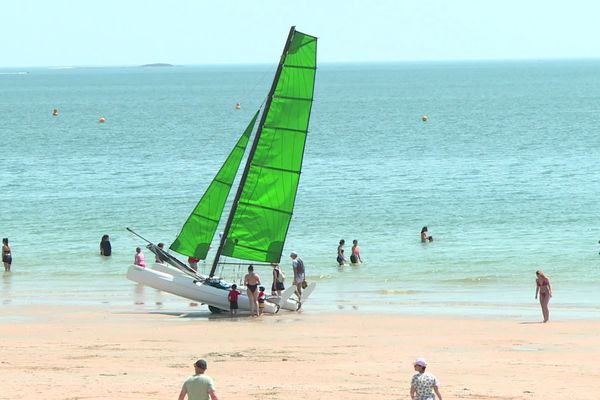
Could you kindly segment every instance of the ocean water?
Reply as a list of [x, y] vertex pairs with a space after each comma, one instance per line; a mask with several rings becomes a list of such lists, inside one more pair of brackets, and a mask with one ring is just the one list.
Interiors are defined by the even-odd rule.
[[[308, 279], [319, 284], [306, 308], [307, 312], [370, 312], [496, 316], [539, 319], [539, 306], [534, 299], [534, 271], [541, 268], [550, 276], [554, 291], [551, 307], [553, 318], [598, 318], [600, 310], [597, 294], [600, 289], [600, 170], [600, 61], [548, 61], [540, 62], [490, 62], [321, 65], [319, 70], [302, 177], [282, 264], [290, 276], [289, 250], [297, 250], [307, 265]], [[13, 274], [3, 274], [1, 296], [4, 307], [26, 304], [104, 304], [119, 310], [189, 310], [189, 301], [141, 287], [124, 277], [136, 247], [145, 244], [124, 229], [129, 226], [154, 242], [171, 242], [268, 91], [276, 65], [152, 68], [2, 69], [0, 75], [0, 236], [9, 237], [13, 251]], [[339, 268], [335, 260], [338, 240], [345, 238], [349, 254], [352, 239], [360, 240], [364, 264]], [[114, 255], [107, 259], [97, 255], [101, 235], [110, 234]], [[436, 240], [422, 245], [418, 233], [425, 224]], [[59, 117], [51, 117], [53, 107], [60, 109]], [[240, 274], [226, 269], [222, 275]], [[258, 272], [270, 277], [270, 269]]]

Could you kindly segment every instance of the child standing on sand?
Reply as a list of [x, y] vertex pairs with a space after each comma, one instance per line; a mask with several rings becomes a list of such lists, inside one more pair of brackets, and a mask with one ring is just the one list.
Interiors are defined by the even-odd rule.
[[258, 299], [259, 315], [262, 315], [264, 311], [266, 297], [265, 288], [264, 286], [260, 286], [259, 289]]
[[230, 291], [228, 295], [228, 299], [230, 303], [230, 315], [232, 316], [237, 315], [238, 307], [238, 298], [241, 293], [237, 290], [237, 285], [233, 284]]

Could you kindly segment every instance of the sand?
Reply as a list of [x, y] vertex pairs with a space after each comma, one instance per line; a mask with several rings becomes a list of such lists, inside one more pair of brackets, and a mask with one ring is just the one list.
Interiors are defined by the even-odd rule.
[[0, 399], [176, 399], [184, 379], [193, 373], [192, 363], [199, 357], [208, 360], [208, 374], [214, 379], [220, 399], [243, 398], [270, 399], [408, 399], [410, 377], [414, 373], [411, 362], [417, 357], [425, 357], [429, 363], [428, 371], [437, 376], [444, 399], [584, 399], [599, 398], [596, 390], [600, 381], [600, 321], [552, 321], [547, 324], [510, 320], [362, 314], [348, 311], [336, 314], [286, 313], [258, 318], [206, 318], [207, 313], [201, 312], [192, 315], [137, 313], [104, 308], [40, 307], [3, 307], [0, 311]]

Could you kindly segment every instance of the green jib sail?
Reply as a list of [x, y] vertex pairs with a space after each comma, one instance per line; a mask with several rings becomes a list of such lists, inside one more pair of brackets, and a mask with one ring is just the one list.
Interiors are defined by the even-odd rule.
[[267, 262], [279, 262], [293, 211], [300, 175], [313, 98], [316, 67], [317, 38], [296, 31], [292, 28], [287, 50], [283, 55], [276, 80], [272, 97], [268, 101], [257, 134], [256, 148], [250, 159], [246, 178], [232, 219], [230, 228], [226, 233], [222, 254], [240, 259]]
[[205, 259], [222, 214], [228, 196], [247, 146], [259, 112], [258, 110], [241, 137], [223, 165], [192, 212], [175, 241], [171, 244], [170, 249], [181, 254], [201, 259]]

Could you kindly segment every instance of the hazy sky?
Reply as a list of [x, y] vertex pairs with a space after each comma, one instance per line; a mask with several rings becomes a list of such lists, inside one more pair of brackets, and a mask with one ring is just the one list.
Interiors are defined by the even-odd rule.
[[180, 64], [273, 63], [277, 61], [290, 26], [295, 24], [299, 30], [319, 37], [319, 62], [489, 59], [600, 58], [600, 0], [383, 0], [365, 1], [343, 0], [250, 1], [234, 0], [1, 0], [0, 5], [0, 67], [31, 66], [45, 66], [134, 65], [157, 62]]

